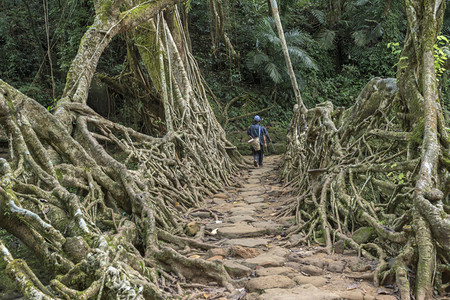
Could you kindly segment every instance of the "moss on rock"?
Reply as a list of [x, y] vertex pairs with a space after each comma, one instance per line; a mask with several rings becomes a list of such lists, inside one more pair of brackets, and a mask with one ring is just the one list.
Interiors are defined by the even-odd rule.
[[375, 229], [372, 227], [361, 227], [353, 233], [352, 238], [356, 243], [360, 244], [368, 242], [369, 240], [375, 236]]

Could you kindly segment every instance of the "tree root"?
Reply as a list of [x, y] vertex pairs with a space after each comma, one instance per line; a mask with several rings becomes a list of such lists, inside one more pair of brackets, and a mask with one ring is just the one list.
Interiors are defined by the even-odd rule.
[[[372, 275], [376, 285], [395, 279], [403, 299], [409, 299], [410, 291], [414, 290], [417, 297], [424, 299], [431, 297], [431, 289], [437, 252], [445, 253], [441, 259], [449, 260], [450, 231], [448, 225], [448, 217], [443, 210], [445, 180], [435, 180], [436, 188], [426, 188], [420, 194], [414, 185], [422, 174], [423, 164], [421, 155], [410, 151], [416, 132], [406, 131], [396, 119], [399, 98], [394, 97], [397, 91], [394, 81], [374, 78], [365, 87], [354, 106], [346, 110], [334, 109], [331, 103], [321, 104], [307, 112], [305, 126], [299, 107], [295, 108], [288, 136], [288, 143], [282, 173], [288, 183], [288, 188], [297, 188], [299, 196], [279, 215], [294, 214], [299, 225], [292, 230], [287, 237], [297, 233], [303, 233], [304, 237], [295, 244], [317, 242], [324, 245], [327, 252], [331, 253], [334, 237], [344, 241], [346, 246], [356, 251], [362, 256], [379, 263]], [[419, 274], [415, 282], [410, 282], [408, 272], [410, 268]], [[361, 241], [358, 235], [358, 230], [370, 230]], [[415, 244], [410, 244], [410, 240], [416, 240]], [[389, 136], [389, 143], [383, 141]], [[442, 143], [441, 148], [449, 147]], [[447, 286], [447, 282], [439, 284]]]
[[[244, 160], [227, 139], [209, 104], [198, 67], [190, 51], [178, 10], [175, 6], [166, 15], [162, 10], [180, 1], [172, 0], [161, 0], [143, 3], [129, 8], [121, 1], [94, 1], [96, 14], [94, 23], [87, 31], [69, 71], [64, 93], [53, 114], [0, 79], [0, 123], [11, 137], [11, 160], [0, 160], [0, 214], [7, 216], [0, 219], [0, 226], [23, 241], [26, 246], [42, 259], [46, 267], [54, 273], [49, 289], [45, 288], [23, 261], [13, 259], [2, 243], [2, 258], [7, 261], [10, 273], [19, 290], [31, 299], [55, 299], [57, 294], [67, 299], [107, 298], [113, 295], [122, 299], [164, 299], [171, 293], [183, 293], [179, 282], [190, 278], [191, 269], [199, 269], [195, 273], [197, 278], [216, 282], [232, 290], [231, 280], [222, 265], [197, 259], [185, 258], [170, 247], [188, 247], [206, 250], [215, 247], [192, 239], [176, 236], [184, 231], [185, 213], [201, 205], [205, 198], [221, 190]], [[164, 131], [153, 137], [103, 118], [86, 105], [88, 91], [101, 53], [116, 34], [134, 29], [138, 24], [140, 28], [129, 35], [140, 44], [138, 51], [144, 70], [133, 69], [152, 81], [152, 85], [139, 85], [156, 88], [153, 97], [158, 97], [165, 120]]]

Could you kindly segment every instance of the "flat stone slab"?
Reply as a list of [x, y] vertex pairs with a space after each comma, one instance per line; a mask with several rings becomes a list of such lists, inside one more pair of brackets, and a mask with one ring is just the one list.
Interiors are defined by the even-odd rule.
[[260, 222], [256, 222], [252, 224], [255, 227], [259, 228], [263, 228], [268, 232], [272, 234], [281, 232], [281, 228], [280, 224], [268, 221], [262, 221]]
[[319, 287], [324, 286], [327, 282], [327, 278], [320, 276], [307, 276], [299, 275], [293, 278], [293, 279], [296, 283], [300, 285], [307, 284], [311, 284], [317, 287]]
[[228, 260], [223, 262], [225, 268], [231, 277], [235, 278], [239, 278], [246, 277], [250, 275], [252, 271], [253, 270], [243, 265], [233, 261], [228, 261]]
[[322, 275], [324, 273], [323, 269], [320, 268], [312, 265], [302, 265], [300, 268], [301, 271], [309, 275], [314, 276]]
[[252, 209], [256, 211], [259, 210], [266, 209], [270, 206], [266, 203], [255, 203], [247, 205], [247, 207], [251, 207]]
[[255, 218], [250, 215], [235, 215], [237, 216], [232, 216], [228, 218], [227, 219], [228, 222], [233, 223], [238, 223], [251, 222], [255, 222], [256, 220]]
[[225, 242], [225, 244], [232, 245], [238, 245], [246, 247], [251, 247], [264, 246], [268, 244], [269, 242], [269, 240], [268, 239], [260, 238], [242, 238], [238, 239], [231, 239]]
[[247, 259], [242, 263], [249, 267], [254, 268], [258, 266], [267, 267], [280, 267], [284, 265], [285, 261], [286, 260], [282, 257], [268, 254], [263, 254], [256, 257], [248, 259]]
[[324, 257], [306, 257], [301, 259], [301, 263], [315, 266], [321, 269], [325, 269], [328, 265], [330, 263], [335, 262], [332, 259]]
[[261, 268], [256, 270], [256, 275], [261, 277], [262, 276], [279, 275], [283, 275], [287, 276], [289, 274], [296, 273], [296, 272], [293, 268], [287, 267], [271, 267], [267, 268]]
[[249, 197], [245, 197], [244, 200], [245, 201], [250, 204], [257, 203], [261, 203], [265, 201], [264, 197], [260, 196], [247, 196]]
[[271, 275], [273, 276], [269, 276], [253, 278], [247, 282], [246, 287], [250, 292], [257, 291], [274, 288], [291, 288], [295, 286], [295, 282], [291, 279], [285, 276], [281, 275]]
[[[248, 184], [253, 184], [260, 186], [261, 186], [260, 183], [260, 179], [258, 178], [250, 178], [247, 180]], [[247, 184], [245, 185], [246, 187], [247, 185]]]
[[249, 181], [253, 181], [243, 185], [244, 186], [240, 188], [240, 191], [255, 190], [257, 190], [263, 187], [260, 182], [260, 179], [255, 179], [251, 178], [253, 179], [249, 179]]
[[244, 199], [250, 196], [259, 196], [264, 194], [265, 192], [265, 191], [261, 185], [261, 189], [259, 190], [244, 190], [240, 191], [240, 197], [243, 197]]
[[212, 230], [216, 229], [217, 228], [229, 227], [234, 226], [233, 224], [229, 223], [225, 223], [221, 222], [223, 223], [209, 223], [205, 225], [205, 227], [206, 229], [211, 231]]
[[229, 227], [218, 228], [218, 232], [219, 236], [228, 238], [232, 239], [234, 238], [255, 237], [261, 236], [265, 234], [266, 230], [263, 228], [257, 228], [252, 226], [245, 223], [239, 223], [233, 226]]
[[321, 290], [314, 286], [310, 284], [306, 284], [290, 289], [283, 289], [279, 288], [269, 289], [265, 290], [265, 293], [259, 296], [256, 300], [313, 300], [337, 300], [341, 299], [340, 296], [333, 293]]
[[261, 254], [262, 252], [263, 251], [255, 248], [253, 248], [245, 247], [237, 245], [233, 245], [230, 252], [232, 257], [237, 257], [246, 259], [255, 257]]
[[229, 210], [233, 216], [242, 215], [250, 215], [254, 214], [254, 208], [250, 206], [237, 206], [239, 207], [234, 207]]
[[340, 291], [336, 292], [341, 298], [351, 300], [375, 300], [375, 297], [369, 295], [365, 295], [361, 290], [352, 290], [348, 291]]
[[226, 203], [226, 201], [224, 199], [220, 198], [213, 198], [212, 202], [217, 205], [225, 205]]
[[285, 258], [286, 258], [292, 253], [289, 250], [278, 246], [276, 246], [271, 248], [270, 248], [267, 254], [278, 256]]

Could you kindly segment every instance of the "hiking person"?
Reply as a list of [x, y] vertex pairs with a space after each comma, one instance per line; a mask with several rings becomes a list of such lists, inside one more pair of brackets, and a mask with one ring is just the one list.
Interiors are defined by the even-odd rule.
[[[247, 133], [252, 139], [259, 138], [259, 141], [260, 145], [259, 150], [255, 150], [254, 146], [252, 149], [254, 161], [254, 166], [257, 167], [257, 166], [262, 167], [263, 163], [264, 150], [264, 145], [267, 146], [267, 140], [269, 141], [271, 141], [271, 140], [265, 127], [260, 125], [261, 120], [260, 116], [256, 115], [252, 124], [248, 129]], [[266, 136], [268, 140], [264, 139]]]

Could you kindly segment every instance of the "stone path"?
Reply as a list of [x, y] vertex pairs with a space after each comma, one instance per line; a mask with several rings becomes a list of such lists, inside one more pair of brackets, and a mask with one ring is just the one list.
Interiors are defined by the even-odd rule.
[[395, 290], [389, 287], [377, 288], [369, 281], [363, 279], [368, 277], [375, 264], [358, 257], [356, 253], [347, 249], [341, 254], [327, 255], [319, 245], [306, 245], [290, 248], [285, 245], [301, 238], [300, 234], [287, 241], [283, 238], [294, 223], [293, 217], [275, 218], [275, 213], [289, 203], [282, 186], [278, 181], [276, 168], [280, 165], [280, 156], [265, 157], [265, 164], [263, 168], [254, 168], [242, 174], [241, 186], [237, 188], [229, 187], [225, 193], [216, 195], [208, 201], [208, 208], [215, 212], [218, 220], [213, 219], [209, 214], [201, 214], [204, 218], [198, 217], [197, 222], [205, 226], [205, 241], [216, 243], [220, 248], [207, 251], [202, 257], [212, 261], [222, 261], [230, 275], [237, 282], [238, 290], [231, 295], [224, 296], [224, 292], [218, 288], [205, 288], [199, 299], [245, 299], [249, 300], [302, 299], [344, 299], [361, 300], [365, 299], [392, 300], [396, 299]]

